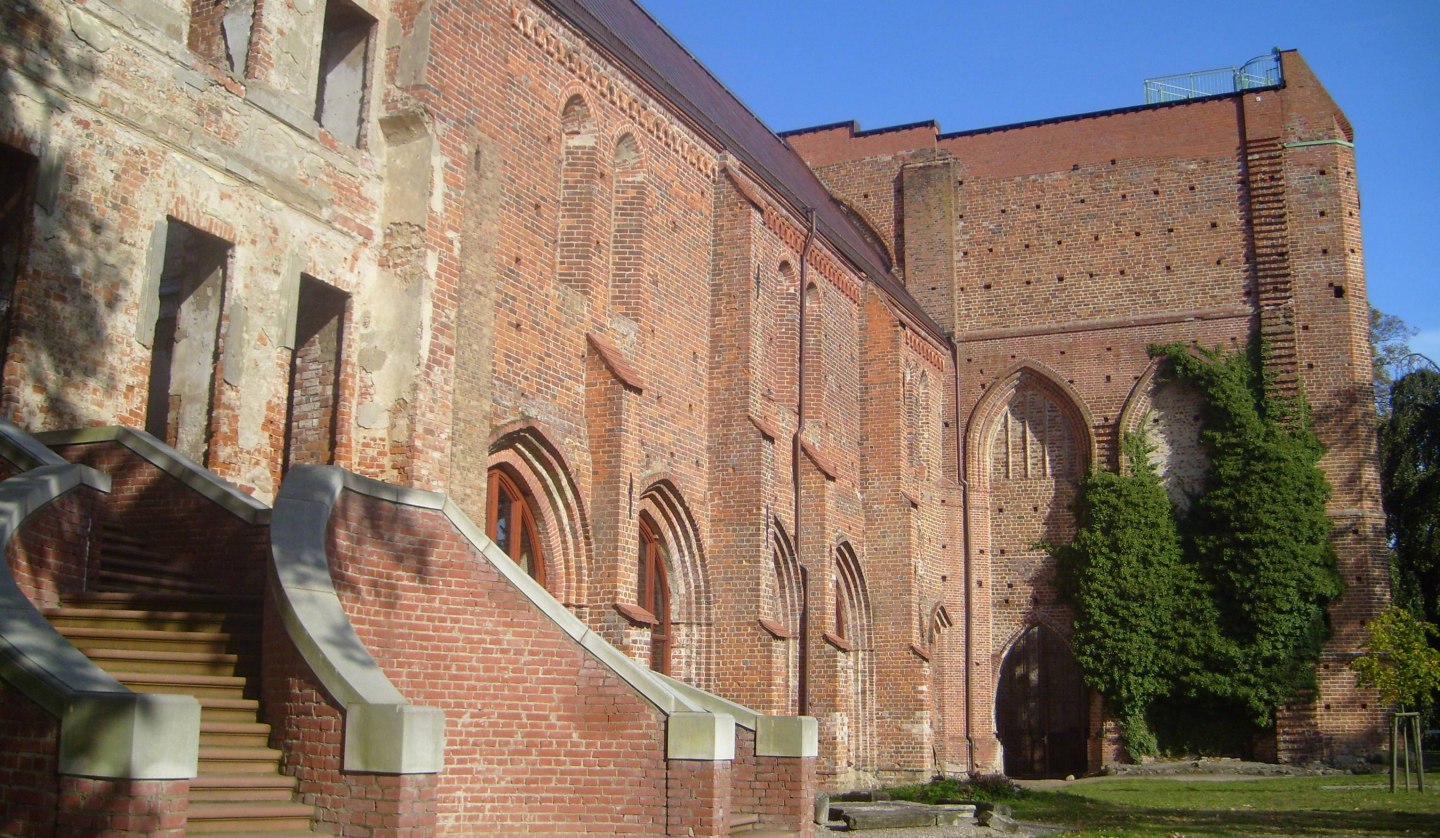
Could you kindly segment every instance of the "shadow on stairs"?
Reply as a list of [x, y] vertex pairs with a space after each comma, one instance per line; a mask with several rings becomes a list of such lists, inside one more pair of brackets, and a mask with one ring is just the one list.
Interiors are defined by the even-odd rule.
[[100, 569], [90, 592], [67, 596], [58, 607], [43, 609], [54, 627], [103, 669], [135, 692], [189, 694], [201, 705], [199, 775], [191, 781], [187, 834], [212, 836], [309, 835], [315, 809], [297, 801], [296, 779], [280, 773], [281, 751], [269, 747], [270, 725], [259, 722], [259, 688], [261, 597], [228, 595], [178, 572], [180, 567], [124, 533], [105, 529]]

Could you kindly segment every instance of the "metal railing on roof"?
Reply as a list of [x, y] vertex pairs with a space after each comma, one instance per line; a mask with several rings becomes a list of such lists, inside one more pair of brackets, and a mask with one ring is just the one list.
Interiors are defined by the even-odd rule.
[[1146, 105], [1240, 92], [1246, 90], [1279, 85], [1282, 81], [1280, 52], [1277, 48], [1268, 54], [1254, 58], [1239, 67], [1220, 68], [1149, 79], [1144, 82]]

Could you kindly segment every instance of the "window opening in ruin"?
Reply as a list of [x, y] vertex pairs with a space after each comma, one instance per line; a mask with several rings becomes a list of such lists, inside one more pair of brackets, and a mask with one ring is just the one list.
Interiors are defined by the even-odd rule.
[[154, 326], [145, 430], [197, 462], [204, 465], [209, 452], [215, 371], [221, 356], [220, 333], [226, 270], [231, 244], [182, 222], [168, 219], [163, 268], [159, 282], [157, 318]]
[[294, 344], [291, 358], [284, 459], [286, 471], [295, 464], [333, 464], [335, 460], [345, 315], [349, 298], [347, 294], [307, 275], [302, 275], [299, 287]]
[[533, 499], [502, 468], [496, 467], [489, 470], [487, 522], [487, 535], [522, 569], [543, 586], [546, 582], [546, 564], [536, 522]]
[[221, 66], [240, 76], [245, 76], [247, 55], [251, 38], [256, 0], [191, 0], [188, 39], [189, 49], [210, 63]]
[[317, 90], [315, 120], [337, 138], [354, 146], [360, 145], [362, 120], [366, 96], [369, 44], [375, 21], [358, 7], [344, 0], [329, 0], [326, 4], [320, 53], [319, 81]]
[[23, 264], [31, 218], [38, 161], [33, 157], [9, 146], [0, 145], [0, 368], [8, 355], [10, 333], [16, 284]]
[[669, 675], [671, 628], [669, 605], [670, 595], [665, 563], [666, 555], [663, 543], [656, 534], [656, 528], [648, 516], [642, 514], [639, 527], [637, 579], [638, 587], [637, 604], [654, 616], [655, 620], [650, 627], [650, 666], [653, 670]]

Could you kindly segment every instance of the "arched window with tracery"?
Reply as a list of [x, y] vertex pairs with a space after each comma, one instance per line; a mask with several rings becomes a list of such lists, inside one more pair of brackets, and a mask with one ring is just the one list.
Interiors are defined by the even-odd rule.
[[658, 529], [648, 515], [642, 514], [639, 525], [637, 579], [637, 604], [654, 618], [650, 625], [650, 668], [668, 675], [670, 668], [670, 647], [671, 633], [670, 592], [667, 575], [665, 546], [658, 534]]
[[489, 477], [487, 520], [487, 535], [523, 569], [542, 585], [546, 584], [545, 557], [538, 531], [533, 500], [504, 469], [497, 467], [490, 470]]

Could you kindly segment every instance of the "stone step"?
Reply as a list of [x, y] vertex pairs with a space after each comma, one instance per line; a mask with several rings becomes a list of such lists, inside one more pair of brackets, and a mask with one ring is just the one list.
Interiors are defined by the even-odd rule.
[[101, 547], [101, 567], [112, 571], [148, 574], [167, 573], [176, 573], [184, 567], [181, 563], [155, 552], [136, 547], [107, 543]]
[[75, 608], [91, 607], [125, 609], [175, 611], [215, 611], [233, 614], [237, 616], [254, 616], [259, 614], [262, 604], [261, 597], [256, 595], [230, 594], [173, 594], [150, 592], [91, 592], [66, 595], [65, 606]]
[[199, 675], [180, 673], [130, 672], [111, 672], [112, 677], [139, 693], [158, 694], [178, 694], [191, 695], [197, 698], [208, 697], [227, 699], [239, 699], [244, 697], [247, 681], [244, 677], [220, 675]]
[[209, 775], [256, 774], [278, 775], [280, 762], [282, 755], [280, 751], [266, 747], [228, 747], [202, 746], [199, 750], [200, 773]]
[[259, 701], [254, 699], [199, 697], [202, 725], [213, 722], [222, 724], [239, 723], [255, 723], [259, 710]]
[[204, 583], [193, 581], [182, 577], [160, 573], [155, 574], [123, 571], [109, 571], [103, 565], [96, 575], [97, 587], [109, 591], [144, 593], [149, 592], [190, 593], [203, 594], [220, 593], [219, 589]]
[[113, 649], [171, 651], [194, 653], [228, 653], [232, 647], [245, 647], [245, 638], [239, 638], [227, 632], [173, 632], [136, 629], [92, 628], [84, 627], [64, 627], [57, 630], [83, 652], [96, 648]]
[[312, 808], [302, 804], [275, 802], [224, 802], [192, 803], [189, 808], [186, 832], [191, 835], [241, 831], [245, 834], [269, 834], [275, 831], [303, 831], [308, 829], [314, 813]]
[[856, 831], [878, 829], [898, 829], [956, 825], [973, 822], [976, 810], [975, 804], [953, 804], [931, 805], [902, 801], [886, 801], [865, 803], [832, 803], [831, 811], [832, 819], [844, 820], [848, 831]]
[[66, 606], [46, 608], [44, 612], [54, 626], [97, 627], [167, 631], [256, 631], [258, 620], [220, 612], [140, 610], [136, 609], [78, 608]]
[[240, 657], [231, 653], [199, 653], [164, 651], [114, 649], [92, 649], [86, 654], [101, 668], [111, 672], [120, 671], [156, 673], [230, 675], [235, 674]]
[[229, 747], [268, 747], [271, 725], [259, 722], [202, 722], [200, 733], [200, 746]]
[[218, 774], [203, 774], [191, 780], [190, 797], [192, 805], [197, 802], [273, 801], [292, 802], [298, 785], [296, 778], [278, 774]]

